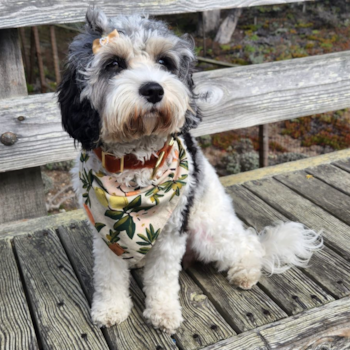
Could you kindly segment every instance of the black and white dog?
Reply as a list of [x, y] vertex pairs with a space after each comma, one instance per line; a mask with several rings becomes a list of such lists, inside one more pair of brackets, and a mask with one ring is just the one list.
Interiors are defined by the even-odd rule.
[[201, 119], [196, 103], [192, 75], [195, 60], [193, 40], [187, 36], [177, 37], [162, 22], [135, 15], [108, 19], [100, 10], [92, 9], [87, 12], [85, 31], [76, 37], [70, 46], [67, 68], [58, 93], [63, 125], [68, 134], [82, 145], [82, 152], [73, 171], [75, 190], [90, 219], [94, 234], [94, 293], [91, 313], [93, 322], [100, 326], [109, 326], [120, 323], [128, 317], [132, 306], [129, 290], [130, 268], [144, 265], [144, 291], [146, 295], [145, 317], [155, 327], [172, 334], [182, 322], [178, 280], [181, 263], [187, 245], [202, 262], [215, 262], [219, 271], [227, 271], [228, 282], [247, 290], [257, 283], [262, 271], [269, 273], [281, 273], [293, 265], [306, 266], [314, 250], [322, 247], [322, 239], [319, 234], [305, 228], [299, 223], [288, 222], [268, 227], [258, 235], [251, 229], [245, 229], [235, 214], [230, 198], [225, 192], [213, 168], [203, 156], [189, 130], [197, 126]]

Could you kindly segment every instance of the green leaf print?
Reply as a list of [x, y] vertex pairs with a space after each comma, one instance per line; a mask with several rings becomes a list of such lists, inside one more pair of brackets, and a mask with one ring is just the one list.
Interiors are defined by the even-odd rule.
[[106, 216], [114, 220], [118, 220], [122, 218], [124, 214], [124, 212], [122, 211], [108, 210], [105, 212], [105, 216]]
[[106, 226], [105, 224], [96, 222], [95, 225], [96, 230], [97, 230], [99, 233], [101, 229]]
[[146, 242], [150, 243], [149, 240], [150, 239], [145, 236], [146, 235], [141, 234], [137, 234], [137, 236], [144, 240]]
[[136, 227], [136, 226], [132, 218], [133, 217], [131, 217], [127, 215], [115, 223], [113, 227], [114, 229], [120, 232], [125, 230], [130, 239], [132, 239], [135, 233]]
[[140, 207], [141, 203], [141, 195], [138, 196], [131, 201], [128, 205], [124, 207], [124, 211], [129, 211], [127, 210], [133, 209], [139, 207]]
[[[108, 192], [101, 181], [97, 176], [91, 174], [92, 179], [95, 180], [96, 182], [99, 186], [100, 187], [107, 193], [108, 193]], [[91, 179], [91, 184], [92, 182], [92, 181]]]
[[113, 229], [116, 230], [120, 232], [120, 231], [124, 231], [126, 228], [127, 224], [125, 224], [129, 218], [129, 217], [130, 216], [126, 215], [114, 224]]
[[147, 253], [151, 248], [149, 247], [144, 247], [140, 248], [137, 252], [141, 254], [146, 255]]

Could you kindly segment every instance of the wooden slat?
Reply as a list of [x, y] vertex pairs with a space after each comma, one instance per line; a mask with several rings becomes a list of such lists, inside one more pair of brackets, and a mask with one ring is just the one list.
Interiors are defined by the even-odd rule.
[[[27, 171], [16, 171], [0, 174], [0, 182], [1, 186], [0, 197], [0, 223], [26, 218], [41, 216], [46, 213], [43, 188], [41, 177], [40, 168], [35, 168]], [[23, 65], [20, 48], [18, 33], [14, 28], [9, 30], [0, 30], [0, 45], [1, 49], [0, 60], [0, 100], [4, 98], [27, 95], [27, 91]], [[7, 153], [9, 155], [13, 150], [15, 153], [15, 146], [6, 146], [0, 143], [0, 159]], [[13, 132], [12, 129], [2, 128], [2, 121], [0, 121], [0, 136], [5, 132]], [[33, 167], [34, 165], [28, 164], [23, 168]], [[18, 165], [11, 170], [22, 168]], [[12, 161], [17, 162], [14, 158]], [[12, 169], [9, 166], [8, 170]]]
[[343, 192], [348, 195], [350, 195], [350, 174], [347, 172], [335, 166], [331, 165], [321, 165], [315, 168], [309, 168], [305, 170], [308, 174], [310, 174], [337, 189]]
[[319, 180], [315, 178], [308, 178], [306, 171], [301, 171], [295, 173], [277, 176], [276, 179], [303, 196], [344, 222], [350, 225], [350, 196], [347, 195], [339, 191]]
[[0, 350], [6, 350], [29, 349], [31, 350], [38, 349], [38, 346], [29, 310], [24, 293], [16, 263], [12, 250], [10, 241], [6, 240], [0, 240]]
[[350, 172], [350, 159], [346, 159], [348, 160], [340, 160], [334, 163], [333, 165], [338, 167], [348, 172]]
[[246, 183], [246, 182], [256, 180], [260, 180], [265, 178], [287, 173], [300, 170], [305, 170], [306, 168], [318, 166], [318, 165], [332, 163], [339, 160], [339, 164], [342, 164], [344, 160], [350, 158], [350, 149], [345, 149], [347, 150], [338, 151], [321, 155], [276, 165], [236, 174], [225, 176], [220, 178], [221, 183], [226, 187], [234, 185]]
[[[194, 77], [200, 97], [198, 103], [204, 115], [204, 120], [192, 133], [196, 136], [257, 125], [349, 107], [350, 103], [350, 51], [338, 53], [243, 67], [196, 73]], [[60, 161], [74, 158], [76, 153], [72, 142], [62, 130], [59, 111], [53, 94], [43, 94], [24, 98], [0, 100], [0, 130], [11, 130], [19, 135], [19, 141], [10, 149], [0, 145], [0, 172], [36, 165], [41, 165], [47, 162]], [[22, 114], [27, 118], [22, 122], [18, 122], [17, 117]]]
[[20, 265], [37, 326], [44, 349], [94, 349], [109, 349], [100, 330], [90, 322], [89, 307], [78, 281], [56, 234], [50, 230], [44, 230], [32, 235], [15, 237], [14, 242]]
[[238, 289], [228, 283], [227, 279], [221, 274], [216, 272], [212, 267], [208, 265], [196, 264], [196, 266], [190, 268], [188, 272], [209, 298], [216, 308], [224, 317], [229, 324], [239, 333], [243, 332], [274, 321], [283, 318], [288, 315], [281, 309], [265, 294], [255, 285], [250, 291]]
[[[176, 348], [170, 336], [155, 330], [150, 326], [145, 323], [142, 314], [144, 307], [144, 295], [132, 278], [130, 287], [134, 305], [131, 313], [127, 320], [117, 326], [105, 329], [105, 334], [110, 345], [114, 349], [132, 350], [155, 349], [160, 346], [163, 349], [174, 349]], [[93, 268], [92, 245], [92, 235], [86, 223], [82, 222], [77, 222], [65, 227], [60, 227], [58, 230], [59, 235], [71, 262], [75, 270], [86, 296], [91, 303], [93, 292]]]
[[[96, 5], [96, 2], [92, 0], [86, 1], [76, 1], [72, 2], [65, 0], [43, 1], [37, 0], [33, 0], [29, 3], [17, 0], [7, 1], [1, 0], [0, 5], [0, 28], [28, 26], [56, 23], [61, 23], [80, 22], [84, 20], [86, 11], [89, 6]], [[193, 12], [198, 12], [229, 8], [290, 3], [307, 0], [219, 0], [214, 2], [209, 0], [194, 0], [190, 1], [182, 0], [164, 1], [158, 0], [154, 1], [150, 0], [139, 1], [133, 0], [126, 2], [121, 0], [117, 1], [108, 0], [100, 4], [102, 8], [108, 15], [113, 16], [121, 14], [134, 14], [136, 10], [138, 13], [158, 15]]]
[[[335, 299], [325, 291], [311, 279], [306, 276], [302, 271], [295, 268], [287, 271], [281, 275], [264, 276], [260, 279], [259, 284], [278, 305], [286, 311], [289, 315], [298, 313], [307, 309], [322, 305]], [[241, 186], [233, 186], [226, 189], [233, 199], [235, 210], [239, 217], [250, 226], [255, 228], [259, 232], [266, 226], [270, 225], [278, 221], [288, 221], [284, 216], [273, 209], [249, 191]], [[342, 270], [336, 275], [338, 279], [331, 279], [331, 283], [336, 283], [344, 271]], [[318, 258], [321, 262], [321, 266], [328, 264], [328, 260], [326, 255], [325, 260]], [[313, 258], [311, 262], [311, 266], [318, 265]], [[313, 276], [312, 271], [309, 273]]]
[[[285, 217], [293, 221], [301, 222], [307, 226], [318, 231], [323, 229], [323, 236], [327, 244], [341, 253], [347, 259], [350, 255], [350, 247], [348, 243], [350, 239], [350, 231], [348, 226], [323, 210], [273, 179], [268, 179], [261, 181], [255, 181], [245, 184], [245, 186], [276, 210], [269, 209], [266, 205], [263, 215], [257, 220], [262, 220], [266, 217], [265, 222], [261, 221], [264, 225], [268, 224], [267, 220], [283, 219]], [[333, 253], [330, 249], [324, 248], [322, 251], [314, 255], [312, 262], [308, 268], [303, 270], [309, 275], [319, 284], [333, 295], [337, 297], [342, 297], [349, 294], [350, 282], [350, 264], [339, 256]], [[283, 213], [282, 218], [277, 212]]]
[[[350, 298], [346, 297], [338, 301], [335, 301], [321, 307], [308, 310], [300, 314], [256, 329], [240, 336], [236, 336], [203, 349], [204, 350], [214, 350], [223, 349], [227, 350], [246, 349], [268, 350], [321, 349], [348, 349], [350, 342]], [[258, 340], [254, 341], [250, 348], [242, 347], [243, 348], [236, 347], [238, 342], [242, 343], [242, 338], [247, 340], [251, 337], [256, 339], [258, 333], [264, 341], [264, 346], [260, 345]]]
[[[182, 309], [182, 314], [184, 321], [174, 336], [176, 343], [180, 348], [188, 350], [195, 349], [215, 343], [222, 339], [228, 338], [231, 335], [236, 334], [214, 307], [207, 297], [186, 273], [182, 271], [179, 278], [180, 286], [180, 302]], [[132, 272], [139, 286], [142, 287], [143, 269], [137, 269]]]
[[87, 218], [86, 215], [85, 210], [81, 209], [78, 209], [67, 212], [28, 220], [21, 220], [0, 225], [0, 238], [12, 238], [19, 235], [22, 235], [37, 231], [42, 230], [49, 227], [55, 229], [62, 225], [69, 225], [73, 221], [82, 221]]

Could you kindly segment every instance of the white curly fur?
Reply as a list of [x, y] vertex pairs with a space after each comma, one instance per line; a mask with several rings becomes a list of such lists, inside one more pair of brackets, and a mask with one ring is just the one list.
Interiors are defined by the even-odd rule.
[[[247, 290], [259, 281], [262, 271], [279, 274], [292, 266], [306, 267], [313, 251], [322, 247], [322, 239], [320, 235], [298, 223], [282, 223], [265, 228], [259, 235], [252, 229], [245, 229], [242, 223], [236, 216], [231, 199], [225, 191], [212, 167], [195, 144], [187, 153], [189, 162], [188, 184], [180, 201], [150, 252], [145, 257], [142, 262], [144, 266], [144, 291], [146, 295], [146, 308], [143, 315], [153, 326], [171, 334], [175, 332], [182, 322], [181, 308], [179, 301], [179, 273], [181, 269], [181, 261], [186, 250], [186, 244], [202, 262], [214, 262], [219, 271], [226, 271], [229, 282]], [[93, 252], [95, 261], [94, 270], [94, 292], [91, 312], [93, 321], [100, 326], [109, 326], [120, 323], [128, 317], [132, 304], [129, 293], [130, 267], [127, 262], [110, 251], [92, 226], [95, 235]], [[136, 97], [139, 86], [154, 75], [160, 83], [164, 83], [165, 93], [175, 97], [172, 101], [175, 110], [176, 128], [181, 128], [188, 105], [188, 87], [173, 74], [161, 72], [157, 66], [152, 74], [152, 63], [141, 69], [136, 77], [126, 71], [123, 75], [128, 77], [127, 85], [134, 88], [122, 107], [118, 99], [118, 89], [110, 82], [107, 91], [114, 96], [103, 109], [109, 121], [113, 121], [114, 109], [116, 105], [120, 108], [119, 112], [130, 107]], [[106, 142], [102, 137], [105, 149], [119, 157], [127, 153], [133, 153], [141, 161], [147, 160], [162, 147], [167, 135], [153, 134], [119, 144]], [[127, 185], [132, 180], [142, 187], [149, 186], [152, 169], [128, 170], [117, 176], [117, 180]], [[130, 27], [135, 26], [134, 47], [144, 37], [140, 23], [145, 23], [138, 17], [132, 17], [126, 20], [120, 19], [115, 20], [116, 27], [122, 27], [123, 21]], [[75, 190], [81, 204], [83, 194], [77, 167], [72, 171]], [[88, 167], [97, 172], [101, 169], [101, 163], [96, 157], [93, 152], [89, 152]], [[187, 232], [181, 232], [184, 209], [189, 201], [191, 205], [188, 219]], [[107, 27], [107, 19], [102, 15], [89, 15], [100, 26]], [[99, 91], [87, 93], [93, 84], [84, 91], [87, 97], [96, 96], [92, 104], [96, 106], [101, 102], [97, 99]], [[142, 107], [147, 103], [137, 96]], [[194, 186], [194, 196], [191, 200], [191, 191]], [[112, 128], [119, 128], [117, 122]], [[185, 149], [187, 143], [182, 140]], [[124, 122], [122, 114], [119, 119]], [[194, 162], [198, 168], [195, 172]], [[107, 139], [114, 138], [110, 134]], [[153, 29], [156, 34], [158, 29]]]

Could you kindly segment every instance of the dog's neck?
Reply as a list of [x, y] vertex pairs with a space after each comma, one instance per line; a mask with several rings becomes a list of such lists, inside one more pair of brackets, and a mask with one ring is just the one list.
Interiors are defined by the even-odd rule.
[[103, 151], [113, 154], [116, 158], [120, 158], [128, 154], [132, 154], [136, 156], [140, 161], [144, 161], [150, 159], [151, 155], [159, 151], [164, 145], [168, 137], [162, 137], [155, 135], [151, 135], [149, 136], [145, 136], [139, 139], [130, 142], [122, 143], [115, 143], [103, 144], [102, 147]]

